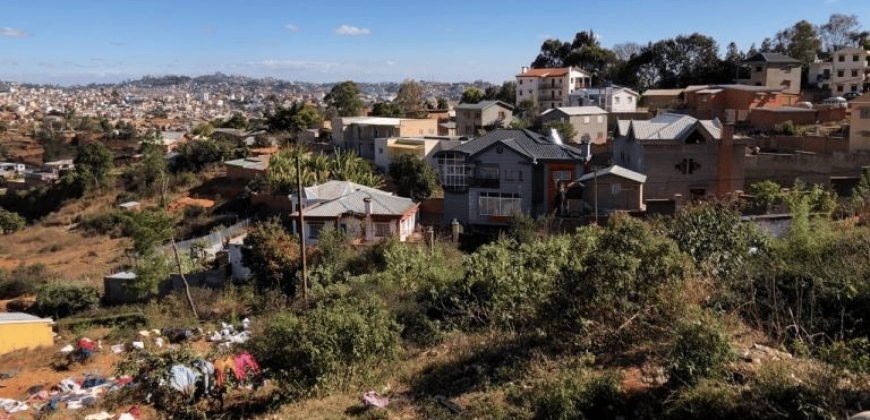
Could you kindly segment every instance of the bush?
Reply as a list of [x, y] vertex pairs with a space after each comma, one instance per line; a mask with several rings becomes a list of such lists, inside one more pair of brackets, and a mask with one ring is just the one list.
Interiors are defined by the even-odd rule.
[[279, 313], [269, 320], [262, 335], [255, 338], [249, 343], [251, 351], [263, 367], [265, 375], [274, 379], [284, 392], [293, 395], [302, 395], [312, 392], [328, 390], [339, 376], [346, 376], [370, 363], [390, 361], [396, 354], [399, 347], [401, 329], [380, 299], [345, 296], [338, 296], [316, 303], [314, 307], [303, 315], [287, 312]]
[[84, 286], [56, 281], [39, 286], [36, 291], [37, 297], [35, 305], [28, 310], [39, 316], [50, 316], [56, 319], [62, 318], [86, 310], [96, 308], [99, 302], [100, 298], [99, 292], [92, 286]]
[[44, 265], [40, 264], [22, 265], [11, 271], [0, 270], [0, 299], [9, 299], [18, 297], [25, 294], [35, 292], [37, 286], [50, 278], [51, 276]]
[[675, 340], [669, 355], [668, 367], [669, 381], [678, 386], [696, 384], [700, 379], [721, 376], [727, 363], [733, 359], [733, 350], [728, 340], [718, 328], [709, 324], [696, 322], [680, 324], [676, 331]]
[[624, 406], [624, 398], [621, 393], [619, 377], [611, 373], [602, 376], [581, 380], [572, 377], [566, 377], [555, 383], [545, 388], [535, 402], [535, 419], [546, 420], [601, 419], [608, 418], [615, 418], [618, 413], [616, 409]]
[[26, 228], [26, 221], [23, 217], [16, 213], [0, 209], [0, 234], [7, 234], [22, 230]]
[[865, 373], [870, 372], [870, 340], [866, 337], [861, 337], [847, 342], [841, 341], [837, 341], [825, 346], [820, 349], [820, 358], [824, 361], [831, 364], [835, 367], [857, 373]]
[[748, 415], [742, 395], [739, 388], [716, 380], [702, 379], [697, 384], [679, 390], [671, 400], [665, 403], [665, 418], [676, 420], [695, 420], [701, 418], [708, 420], [718, 420], [747, 419]]

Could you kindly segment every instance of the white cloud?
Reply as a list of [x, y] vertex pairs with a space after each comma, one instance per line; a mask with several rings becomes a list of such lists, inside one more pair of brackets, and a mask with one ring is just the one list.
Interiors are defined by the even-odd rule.
[[339, 35], [352, 36], [366, 35], [370, 34], [370, 30], [367, 28], [359, 28], [354, 26], [346, 25], [346, 24], [334, 29], [334, 32]]
[[18, 39], [31, 37], [35, 35], [34, 34], [17, 29], [8, 27], [3, 27], [5, 28], [0, 28], [0, 37], [13, 38], [18, 38]]
[[287, 23], [282, 26], [288, 31], [288, 32], [293, 33], [297, 32], [299, 29], [296, 25], [289, 23]]

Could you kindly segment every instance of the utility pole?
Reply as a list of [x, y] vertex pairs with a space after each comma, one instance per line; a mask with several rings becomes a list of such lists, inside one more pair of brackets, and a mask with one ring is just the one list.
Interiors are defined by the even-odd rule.
[[307, 269], [306, 248], [306, 244], [304, 226], [304, 214], [303, 193], [301, 175], [300, 151], [296, 155], [296, 166], [298, 209], [299, 213], [300, 245], [302, 266], [303, 284], [303, 298], [307, 303], [308, 297], [308, 282]]
[[598, 192], [597, 175], [597, 166], [594, 166], [594, 188], [595, 190], [594, 201], [595, 223], [598, 224], [598, 196], [599, 190]]

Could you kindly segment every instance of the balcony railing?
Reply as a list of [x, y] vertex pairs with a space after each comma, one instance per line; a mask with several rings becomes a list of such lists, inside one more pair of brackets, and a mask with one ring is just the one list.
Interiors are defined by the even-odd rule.
[[469, 186], [475, 188], [500, 189], [500, 180], [497, 178], [482, 178], [476, 177], [474, 178], [469, 178]]

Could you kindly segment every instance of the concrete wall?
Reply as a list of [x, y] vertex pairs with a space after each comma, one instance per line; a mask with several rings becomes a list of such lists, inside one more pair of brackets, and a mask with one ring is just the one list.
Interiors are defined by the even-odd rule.
[[[402, 137], [425, 136], [432, 136], [437, 135], [438, 129], [438, 119], [411, 119], [409, 120], [403, 120], [400, 124], [398, 133], [391, 135], [393, 136]], [[384, 135], [376, 136], [377, 137], [390, 137]]]
[[763, 180], [773, 180], [788, 185], [799, 179], [809, 183], [817, 183], [830, 186], [830, 177], [856, 176], [860, 175], [863, 166], [870, 166], [870, 151], [858, 151], [846, 153], [835, 152], [829, 155], [824, 155], [808, 153], [782, 153], [778, 154], [766, 153], [746, 156], [746, 185]]
[[49, 322], [34, 322], [25, 323], [13, 323], [0, 325], [0, 354], [2, 354], [21, 349], [33, 349], [44, 346], [51, 346], [54, 344], [52, 332], [52, 324]]
[[745, 139], [749, 147], [759, 147], [762, 151], [779, 153], [786, 152], [804, 151], [819, 154], [823, 154], [844, 153], [849, 151], [849, 140], [841, 137], [815, 136], [804, 136], [800, 137], [788, 136], [771, 136], [769, 137], [752, 137]]
[[568, 121], [575, 129], [577, 133], [572, 142], [579, 143], [583, 141], [590, 141], [595, 144], [601, 145], [606, 143], [607, 137], [607, 129], [608, 119], [606, 114], [570, 116], [558, 110], [554, 110], [541, 116], [542, 121], [546, 122], [553, 121]]
[[851, 123], [849, 134], [849, 151], [870, 151], [870, 102], [857, 103], [853, 102], [852, 106]]
[[749, 117], [749, 121], [752, 126], [757, 128], [768, 129], [772, 128], [787, 121], [791, 121], [797, 125], [809, 125], [817, 123], [822, 123], [838, 121], [845, 119], [846, 115], [846, 109], [829, 107], [809, 110], [793, 110], [785, 111], [772, 108], [755, 108], [750, 110]]
[[[776, 88], [783, 88], [783, 93], [794, 94], [799, 94], [801, 86], [801, 69], [800, 65], [786, 64], [752, 63], [750, 82], [751, 85], [764, 86]], [[762, 71], [757, 71], [760, 66]]]

